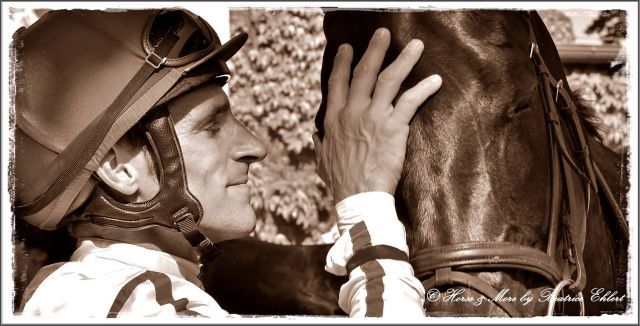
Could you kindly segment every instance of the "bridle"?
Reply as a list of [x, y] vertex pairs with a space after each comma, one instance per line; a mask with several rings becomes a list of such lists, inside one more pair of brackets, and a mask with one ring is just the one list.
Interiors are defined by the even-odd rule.
[[546, 251], [525, 245], [507, 242], [468, 242], [421, 249], [411, 253], [410, 260], [417, 278], [421, 279], [425, 290], [463, 286], [475, 290], [496, 304], [511, 317], [521, 316], [515, 305], [507, 300], [500, 300], [501, 292], [488, 282], [468, 273], [471, 272], [490, 272], [500, 269], [512, 269], [535, 273], [545, 278], [555, 288], [549, 297], [548, 315], [553, 315], [558, 295], [565, 288], [580, 299], [580, 314], [584, 316], [584, 302], [582, 291], [587, 283], [583, 259], [583, 251], [586, 235], [586, 223], [592, 197], [600, 190], [604, 192], [615, 214], [624, 221], [621, 211], [597, 166], [590, 156], [589, 145], [585, 129], [580, 120], [570, 94], [564, 86], [565, 78], [556, 79], [550, 72], [540, 53], [532, 24], [530, 22], [530, 58], [537, 74], [539, 95], [545, 112], [548, 138], [550, 190], [547, 200], [547, 216], [549, 223], [548, 238]]

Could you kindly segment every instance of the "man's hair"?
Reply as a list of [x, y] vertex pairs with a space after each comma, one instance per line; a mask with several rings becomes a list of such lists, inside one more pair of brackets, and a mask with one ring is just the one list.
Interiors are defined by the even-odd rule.
[[149, 168], [148, 173], [156, 176], [156, 181], [159, 181], [158, 169], [156, 168], [156, 164], [152, 154], [151, 148], [142, 129], [137, 125], [130, 129], [118, 140], [117, 144], [123, 146], [127, 147], [133, 151], [138, 150], [142, 151], [146, 161]]
[[[143, 130], [137, 125], [135, 125], [122, 136], [117, 142], [117, 146], [123, 146], [133, 153], [137, 151], [142, 151], [143, 154], [148, 167], [149, 174], [155, 175], [155, 179], [159, 184], [159, 174], [152, 152], [151, 147], [147, 141]], [[79, 237], [77, 233], [87, 225], [91, 225], [93, 224], [87, 221], [80, 222], [77, 222], [70, 225], [68, 230], [70, 235], [75, 238]], [[103, 182], [98, 182], [95, 188], [100, 188], [109, 193], [113, 191]], [[130, 197], [126, 196], [122, 199], [127, 199]], [[73, 213], [77, 215], [81, 213]], [[84, 235], [80, 235], [82, 238]]]

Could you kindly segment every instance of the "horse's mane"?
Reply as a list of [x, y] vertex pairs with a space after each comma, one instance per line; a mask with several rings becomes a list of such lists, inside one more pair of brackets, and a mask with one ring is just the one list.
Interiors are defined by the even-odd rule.
[[582, 123], [589, 134], [598, 140], [602, 142], [603, 140], [602, 134], [603, 130], [602, 121], [593, 107], [587, 104], [582, 90], [578, 89], [573, 91], [571, 96], [574, 103], [576, 107], [576, 112]]

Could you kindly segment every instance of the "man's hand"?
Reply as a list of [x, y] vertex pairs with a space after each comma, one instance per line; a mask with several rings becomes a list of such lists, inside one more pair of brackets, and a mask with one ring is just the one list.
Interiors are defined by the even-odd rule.
[[419, 106], [440, 88], [442, 81], [439, 75], [432, 75], [403, 93], [394, 107], [392, 103], [399, 91], [401, 84], [421, 56], [424, 46], [420, 40], [412, 40], [392, 64], [378, 74], [390, 42], [390, 32], [386, 29], [382, 28], [377, 30], [371, 40], [365, 53], [353, 72], [353, 78], [349, 86], [350, 70], [353, 54], [352, 48], [346, 44], [341, 45], [336, 55], [332, 72], [328, 84], [328, 99], [326, 116], [324, 121], [325, 137], [322, 142], [317, 135], [313, 137], [319, 174], [326, 183], [332, 192], [335, 202], [339, 202], [346, 197], [362, 192], [381, 191], [394, 195], [403, 167], [410, 121]]

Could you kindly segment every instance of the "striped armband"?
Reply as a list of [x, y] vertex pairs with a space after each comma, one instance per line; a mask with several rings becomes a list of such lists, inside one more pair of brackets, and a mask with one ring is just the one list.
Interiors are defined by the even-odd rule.
[[350, 275], [351, 271], [360, 266], [372, 260], [381, 259], [388, 259], [399, 260], [408, 262], [408, 258], [405, 252], [401, 250], [391, 246], [385, 245], [375, 245], [360, 250], [355, 253], [349, 260], [346, 265], [347, 275]]

